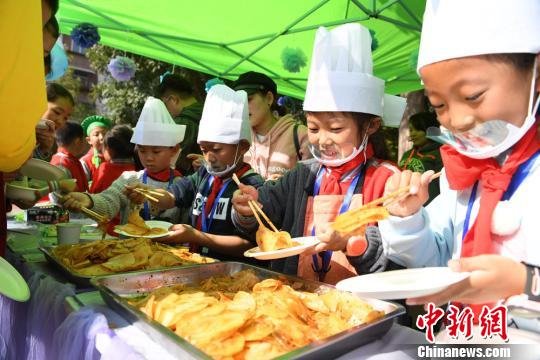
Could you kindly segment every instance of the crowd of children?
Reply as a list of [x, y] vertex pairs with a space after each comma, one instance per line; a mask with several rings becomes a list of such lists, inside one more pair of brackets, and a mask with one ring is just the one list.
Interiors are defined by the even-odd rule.
[[[108, 117], [93, 115], [79, 124], [68, 120], [75, 104], [68, 90], [53, 82], [46, 86], [48, 107], [36, 129], [37, 144], [33, 155], [63, 169], [68, 177], [76, 179], [77, 190], [58, 199], [64, 207], [74, 211], [86, 207], [124, 224], [132, 211], [139, 211], [144, 220], [159, 219], [173, 223], [171, 234], [158, 240], [170, 243], [189, 244], [191, 250], [219, 259], [247, 261], [242, 253], [254, 245], [258, 225], [249, 202], [257, 201], [274, 225], [295, 237], [317, 236], [320, 241], [313, 252], [257, 264], [277, 271], [332, 284], [348, 277], [393, 269], [448, 265], [456, 271], [471, 271], [472, 276], [440, 293], [423, 298], [409, 299], [409, 304], [463, 302], [479, 312], [483, 303], [493, 303], [524, 292], [533, 300], [540, 299], [532, 284], [540, 281], [536, 214], [534, 210], [540, 193], [535, 186], [539, 173], [540, 138], [538, 132], [540, 52], [540, 5], [537, 0], [499, 1], [493, 6], [486, 0], [467, 2], [467, 12], [463, 12], [464, 0], [427, 1], [418, 60], [418, 70], [435, 113], [421, 113], [410, 118], [412, 149], [405, 153], [398, 166], [388, 161], [381, 129], [385, 122], [397, 123], [405, 109], [384, 92], [385, 82], [373, 75], [372, 38], [368, 29], [360, 24], [348, 24], [329, 29], [322, 27], [316, 32], [303, 108], [306, 126], [290, 115], [281, 116], [276, 112], [277, 84], [267, 75], [247, 71], [229, 86], [220, 83], [209, 88], [204, 105], [196, 100], [190, 82], [175, 74], [166, 74], [161, 80], [154, 97], [148, 97], [134, 130], [124, 125], [115, 125]], [[391, 217], [351, 234], [340, 234], [329, 226], [338, 215], [408, 185], [410, 193], [388, 207]], [[58, 37], [58, 22], [48, 21], [44, 31], [45, 57]], [[154, 202], [148, 202], [137, 188], [151, 188], [162, 195]], [[501, 23], [521, 24], [505, 32], [497, 31]], [[433, 183], [430, 177], [444, 165], [443, 177]], [[538, 323], [522, 323], [525, 327], [540, 331]], [[240, 186], [231, 180], [234, 173], [240, 178]], [[136, 169], [135, 156], [144, 168]], [[454, 26], [458, 15], [462, 26]]]

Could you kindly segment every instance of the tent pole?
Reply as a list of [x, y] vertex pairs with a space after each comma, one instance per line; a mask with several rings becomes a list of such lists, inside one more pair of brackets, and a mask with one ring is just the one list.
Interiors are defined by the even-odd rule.
[[[313, 25], [308, 26], [295, 29], [288, 30], [280, 35], [287, 35], [311, 30], [316, 29], [322, 26], [326, 27], [344, 24], [355, 22], [359, 22], [368, 20], [370, 18], [367, 16], [362, 16], [364, 17], [359, 17], [339, 20]], [[243, 39], [227, 43], [224, 45], [230, 46], [250, 42], [260, 40], [271, 37], [275, 35], [274, 33], [268, 34], [261, 35], [254, 37]]]
[[422, 23], [409, 8], [403, 1], [400, 1], [399, 4], [407, 13], [421, 28], [422, 24]]
[[377, 15], [381, 13], [388, 8], [397, 3], [399, 3], [402, 1], [400, 0], [392, 0], [384, 5], [378, 9], [376, 13]]
[[246, 60], [265, 47], [284, 33], [291, 28], [309, 16], [320, 8], [324, 5], [331, 0], [323, 0], [312, 8], [306, 13], [300, 17], [296, 19], [290, 24], [281, 31], [266, 41], [248, 54], [244, 56], [238, 61], [225, 70], [222, 74], [226, 74], [235, 68], [240, 64]]
[[[293, 86], [303, 91], [305, 89], [300, 86], [296, 84], [289, 79], [283, 78], [279, 76], [280, 75], [276, 73], [270, 69], [260, 64], [249, 58], [245, 60], [259, 67], [268, 73], [274, 76], [274, 78], [283, 80]], [[242, 57], [242, 54], [225, 45], [222, 46], [227, 50], [240, 57]], [[223, 75], [225, 74], [219, 74], [221, 75], [219, 76]], [[228, 75], [231, 76], [231, 74]]]
[[407, 29], [415, 31], [419, 33], [421, 32], [421, 28], [405, 23], [402, 22], [394, 19], [392, 19], [382, 15], [379, 15], [378, 18], [379, 19]]
[[373, 15], [368, 8], [367, 8], [363, 5], [357, 0], [352, 0], [353, 3], [361, 10], [367, 15], [370, 17], [374, 16]]

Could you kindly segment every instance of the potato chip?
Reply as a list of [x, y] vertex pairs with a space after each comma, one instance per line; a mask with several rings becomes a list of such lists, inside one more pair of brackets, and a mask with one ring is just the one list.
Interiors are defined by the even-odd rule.
[[205, 350], [209, 355], [218, 358], [232, 356], [242, 351], [244, 347], [245, 343], [244, 337], [240, 334], [235, 334], [235, 335], [218, 343], [212, 343], [207, 346]]
[[185, 249], [177, 249], [168, 245], [160, 244], [144, 238], [132, 238], [123, 240], [104, 240], [72, 245], [61, 245], [52, 250], [53, 256], [60, 260], [66, 267], [77, 273], [87, 276], [94, 276], [136, 270], [151, 269], [195, 263], [209, 263], [215, 260], [191, 253]]
[[260, 281], [252, 270], [244, 270], [229, 276], [222, 275], [209, 278], [196, 285], [173, 286], [157, 289], [143, 302], [138, 302], [136, 306], [146, 313], [153, 313], [152, 318], [173, 329], [176, 333], [216, 359], [268, 359], [276, 357], [320, 339], [334, 335], [352, 327], [382, 317], [383, 313], [375, 310], [369, 304], [353, 295], [332, 290], [322, 295], [295, 290], [284, 281], [276, 279], [267, 279]]

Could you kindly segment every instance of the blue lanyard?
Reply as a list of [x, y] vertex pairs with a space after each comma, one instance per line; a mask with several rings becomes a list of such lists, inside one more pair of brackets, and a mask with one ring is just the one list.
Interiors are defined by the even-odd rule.
[[[318, 258], [318, 254], [312, 255], [313, 265], [312, 263], [312, 268], [316, 273], [320, 274], [327, 273], [330, 269], [330, 262], [332, 255], [332, 251], [324, 251], [319, 254], [322, 259], [322, 267], [319, 266]], [[348, 210], [358, 182], [360, 178], [364, 168], [362, 167], [355, 176], [350, 184], [339, 211], [340, 215], [341, 214]], [[314, 187], [313, 197], [315, 198], [319, 193], [323, 175], [324, 176], [326, 170], [323, 166], [317, 175]], [[313, 226], [311, 232], [312, 236], [315, 236], [315, 226]]]
[[[523, 181], [528, 175], [533, 164], [535, 159], [537, 158], [540, 153], [540, 151], [538, 151], [525, 162], [520, 165], [517, 170], [514, 174], [510, 183], [507, 189], [503, 195], [502, 200], [509, 200], [513, 195]], [[472, 188], [471, 195], [469, 199], [468, 206], [464, 223], [462, 236], [462, 240], [464, 239], [469, 229], [470, 218], [473, 206], [476, 196], [479, 182], [477, 181]]]
[[[224, 182], [221, 188], [213, 202], [211, 210], [207, 217], [205, 214], [205, 210], [207, 198], [205, 200], [203, 197], [201, 212], [199, 216], [202, 216], [201, 226], [203, 232], [209, 232], [215, 213], [216, 208], [222, 195], [227, 187], [231, 181], [231, 179]], [[213, 182], [213, 177], [210, 177], [206, 184], [203, 194], [210, 195], [208, 194]]]
[[[146, 220], [150, 220], [150, 211], [149, 206], [147, 202], [144, 203], [143, 214], [143, 219]], [[169, 180], [167, 188], [167, 190], [169, 190], [174, 180], [174, 173], [173, 169], [169, 169], [170, 171]], [[147, 170], [145, 169], [143, 173], [143, 177], [142, 180], [143, 184], [147, 184], [148, 178]]]

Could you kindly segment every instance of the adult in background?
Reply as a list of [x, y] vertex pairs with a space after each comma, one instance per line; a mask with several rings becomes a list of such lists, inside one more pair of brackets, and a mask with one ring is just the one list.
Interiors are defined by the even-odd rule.
[[[440, 151], [441, 144], [431, 140], [426, 137], [426, 132], [429, 127], [438, 127], [439, 124], [434, 113], [428, 112], [421, 112], [410, 117], [409, 122], [409, 128], [410, 134], [409, 139], [413, 144], [413, 148], [404, 153], [399, 165], [402, 170], [409, 170], [422, 173], [429, 170], [437, 172], [441, 170], [443, 166]], [[428, 203], [438, 195], [440, 191], [439, 186], [439, 179], [435, 179], [429, 183], [429, 198]]]
[[176, 164], [176, 168], [185, 176], [194, 173], [192, 161], [187, 155], [194, 154], [202, 154], [197, 143], [197, 136], [203, 109], [203, 104], [196, 99], [193, 87], [187, 79], [177, 74], [165, 74], [155, 91], [155, 96], [162, 100], [176, 124], [185, 125], [186, 129], [184, 140], [181, 144], [181, 152]]
[[236, 90], [244, 90], [248, 93], [250, 123], [251, 127], [252, 143], [249, 151], [245, 156], [244, 161], [250, 164], [254, 170], [267, 180], [276, 180], [295, 166], [297, 162], [311, 157], [308, 147], [307, 128], [296, 120], [290, 113], [278, 118], [274, 112], [276, 108], [277, 94], [277, 84], [269, 77], [261, 73], [251, 71], [241, 74], [232, 87]]

